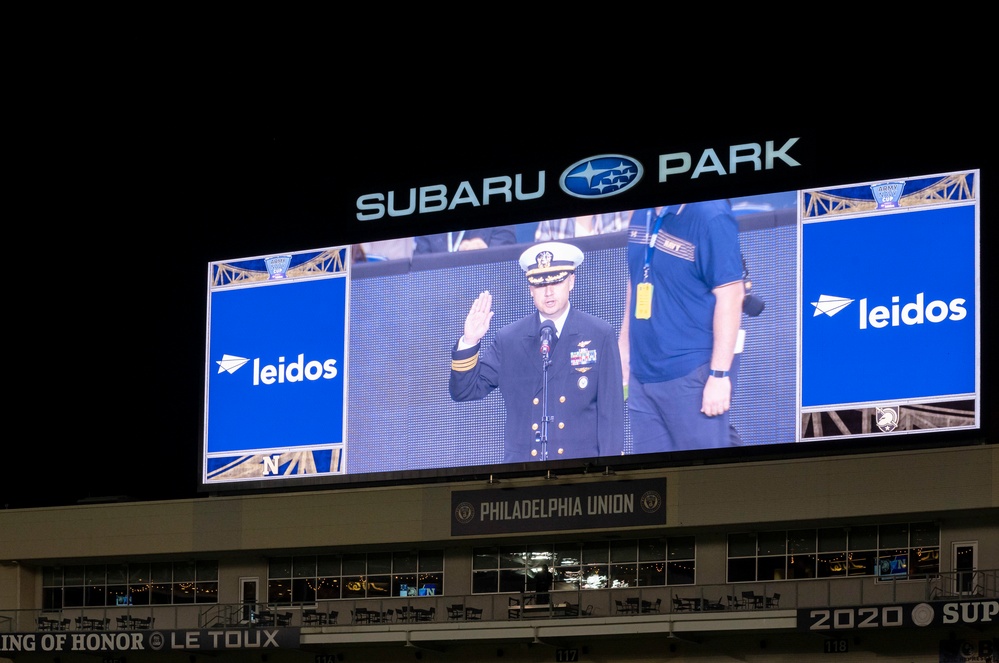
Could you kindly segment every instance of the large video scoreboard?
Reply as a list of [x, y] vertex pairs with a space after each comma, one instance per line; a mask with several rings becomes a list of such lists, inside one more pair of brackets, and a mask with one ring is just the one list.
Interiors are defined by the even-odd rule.
[[[468, 164], [468, 172], [427, 172], [412, 180], [370, 174], [326, 198], [329, 226], [313, 228], [314, 247], [290, 249], [275, 230], [272, 249], [248, 255], [221, 255], [207, 265], [207, 318], [202, 490], [218, 490], [406, 481], [712, 460], [749, 460], [762, 454], [834, 453], [899, 449], [915, 444], [949, 444], [981, 430], [981, 171], [974, 159], [945, 170], [915, 170], [911, 161], [834, 169], [821, 137], [799, 133], [687, 145], [652, 139], [611, 149], [525, 157], [523, 163]], [[725, 199], [737, 224], [745, 281], [753, 302], [741, 317], [738, 376], [730, 416], [742, 442], [737, 448], [635, 453], [626, 405], [624, 454], [608, 458], [556, 452], [515, 463], [503, 463], [505, 403], [498, 389], [479, 401], [455, 402], [448, 391], [451, 357], [471, 304], [484, 289], [492, 294], [494, 315], [482, 347], [494, 341], [496, 330], [535, 311], [519, 257], [552, 228], [570, 226], [581, 230], [561, 240], [582, 250], [571, 305], [606, 321], [620, 334], [625, 315], [630, 224], [638, 210]], [[501, 227], [507, 242], [476, 251], [422, 250], [426, 235], [446, 233], [455, 248], [463, 236]], [[380, 257], [367, 242], [399, 240], [408, 255]]]

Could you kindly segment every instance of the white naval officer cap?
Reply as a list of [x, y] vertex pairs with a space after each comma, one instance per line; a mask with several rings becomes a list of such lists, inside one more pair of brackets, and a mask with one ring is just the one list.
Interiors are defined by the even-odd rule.
[[576, 267], [583, 262], [584, 254], [578, 247], [562, 242], [543, 242], [530, 247], [522, 253], [519, 263], [531, 285], [540, 286], [560, 283], [573, 273]]

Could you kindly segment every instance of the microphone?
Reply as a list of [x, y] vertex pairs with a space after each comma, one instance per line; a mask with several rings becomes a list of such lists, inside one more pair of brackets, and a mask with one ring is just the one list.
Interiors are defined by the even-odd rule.
[[543, 324], [540, 330], [541, 342], [541, 352], [544, 358], [548, 358], [550, 354], [553, 335], [555, 330], [554, 325], [551, 321], [546, 320]]
[[765, 307], [765, 300], [751, 293], [752, 287], [752, 283], [749, 279], [744, 279], [745, 295], [743, 302], [743, 312], [750, 317], [757, 317], [762, 313]]
[[743, 263], [743, 279], [745, 290], [745, 294], [743, 302], [743, 310], [745, 314], [751, 317], [757, 317], [762, 313], [765, 307], [765, 301], [752, 293], [752, 282], [749, 277], [748, 265], [743, 255], [742, 261]]
[[747, 294], [743, 303], [743, 310], [749, 317], [757, 317], [762, 313], [765, 307], [765, 301], [756, 295]]

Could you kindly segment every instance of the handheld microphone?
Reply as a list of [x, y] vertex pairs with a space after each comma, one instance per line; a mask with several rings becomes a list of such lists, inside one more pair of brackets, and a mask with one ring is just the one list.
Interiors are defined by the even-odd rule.
[[743, 310], [749, 317], [757, 317], [762, 313], [765, 307], [765, 301], [755, 295], [747, 294], [743, 303]]
[[743, 267], [743, 279], [745, 290], [745, 294], [743, 302], [743, 310], [745, 314], [751, 317], [757, 317], [762, 313], [765, 307], [765, 301], [752, 293], [752, 282], [749, 277], [748, 265], [743, 255], [742, 259]]
[[550, 321], [545, 321], [540, 330], [541, 342], [541, 352], [544, 358], [548, 358], [550, 354], [552, 339], [554, 332], [554, 324]]
[[765, 300], [751, 293], [752, 283], [748, 279], [744, 280], [745, 290], [745, 296], [743, 302], [743, 310], [745, 314], [751, 317], [757, 317], [762, 313], [765, 307]]

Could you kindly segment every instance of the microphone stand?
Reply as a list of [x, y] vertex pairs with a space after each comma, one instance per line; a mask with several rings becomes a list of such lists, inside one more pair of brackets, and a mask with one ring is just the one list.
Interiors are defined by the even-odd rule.
[[540, 460], [545, 461], [548, 457], [548, 451], [547, 447], [548, 439], [548, 426], [551, 418], [548, 414], [548, 369], [551, 364], [550, 351], [542, 353], [543, 383], [541, 432], [539, 434], [541, 446]]

